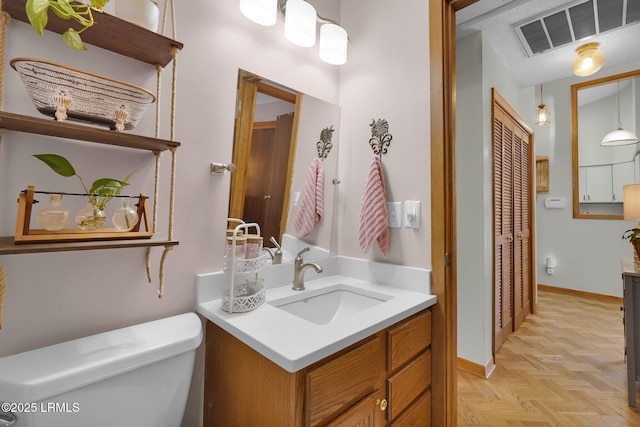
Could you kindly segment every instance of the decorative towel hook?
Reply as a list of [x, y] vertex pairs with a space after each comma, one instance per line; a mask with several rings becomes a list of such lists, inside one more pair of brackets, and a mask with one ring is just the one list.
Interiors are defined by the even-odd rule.
[[319, 158], [323, 160], [326, 159], [329, 153], [333, 146], [331, 142], [332, 136], [334, 129], [332, 124], [331, 127], [325, 127], [321, 132], [320, 137], [320, 141], [316, 143]]
[[383, 119], [379, 119], [376, 121], [372, 119], [372, 121], [370, 124], [372, 137], [370, 138], [369, 143], [373, 150], [374, 154], [382, 157], [382, 155], [387, 153], [390, 143], [392, 139], [392, 135], [388, 133], [389, 129], [389, 125], [387, 121]]

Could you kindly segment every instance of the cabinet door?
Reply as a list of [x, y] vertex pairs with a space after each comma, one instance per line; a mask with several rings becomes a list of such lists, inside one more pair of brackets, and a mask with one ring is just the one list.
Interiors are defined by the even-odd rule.
[[599, 165], [586, 167], [586, 176], [587, 198], [586, 203], [611, 203], [613, 199], [612, 169], [610, 165]]
[[629, 184], [635, 183], [635, 173], [634, 169], [635, 167], [634, 162], [625, 162], [612, 165], [613, 193], [613, 202], [619, 203], [623, 203], [623, 186]]
[[381, 396], [380, 392], [376, 391], [363, 399], [332, 421], [325, 425], [325, 427], [380, 427], [384, 426], [384, 412], [380, 407], [381, 401]]
[[381, 334], [377, 334], [372, 339], [345, 353], [315, 368], [310, 369], [305, 378], [306, 386], [306, 403], [305, 407], [306, 419], [306, 425], [313, 426], [321, 425], [324, 420], [330, 419], [341, 413], [354, 402], [380, 388], [380, 377], [385, 368], [384, 361], [385, 357], [384, 344]]

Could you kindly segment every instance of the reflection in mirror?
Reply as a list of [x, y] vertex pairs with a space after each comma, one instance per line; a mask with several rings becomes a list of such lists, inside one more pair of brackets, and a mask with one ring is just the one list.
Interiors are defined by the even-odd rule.
[[[265, 247], [275, 247], [269, 240], [272, 236], [284, 249], [283, 262], [291, 261], [302, 248], [309, 246], [312, 250], [305, 255], [305, 259], [316, 259], [330, 256], [334, 208], [335, 188], [333, 180], [337, 173], [337, 148], [340, 113], [339, 107], [264, 79], [254, 74], [239, 70], [238, 93], [233, 154], [233, 162], [237, 168], [231, 176], [231, 194], [229, 204], [229, 217], [260, 224]], [[308, 233], [303, 233], [294, 226], [294, 216], [299, 206], [298, 201], [314, 164], [318, 163], [317, 143], [320, 142], [323, 129], [333, 127], [331, 139], [332, 148], [320, 165], [324, 173], [322, 190], [320, 194], [322, 208], [319, 220]], [[229, 223], [231, 228], [238, 223]]]
[[622, 219], [622, 190], [624, 185], [640, 182], [640, 160], [638, 144], [615, 146], [601, 146], [600, 143], [605, 135], [615, 130], [622, 124], [624, 129], [637, 133], [640, 122], [640, 70], [571, 85], [573, 162], [573, 210], [574, 218]]

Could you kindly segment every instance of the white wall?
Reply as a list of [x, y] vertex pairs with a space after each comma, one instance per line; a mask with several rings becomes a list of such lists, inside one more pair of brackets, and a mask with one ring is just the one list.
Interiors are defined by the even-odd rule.
[[[636, 225], [634, 221], [614, 220], [574, 219], [571, 206], [572, 200], [572, 164], [570, 88], [572, 84], [633, 70], [640, 68], [640, 62], [636, 61], [631, 63], [613, 67], [605, 67], [593, 76], [584, 78], [572, 77], [544, 84], [545, 101], [551, 110], [551, 125], [536, 128], [535, 150], [537, 155], [549, 156], [549, 194], [538, 194], [536, 200], [538, 283], [599, 294], [615, 296], [622, 296], [622, 287], [620, 279], [619, 259], [632, 257], [631, 245], [621, 239], [622, 232]], [[566, 197], [567, 205], [566, 209], [545, 209], [544, 198], [549, 197]], [[555, 258], [557, 265], [554, 276], [546, 275], [543, 261], [549, 256]]]
[[533, 91], [519, 86], [494, 49], [483, 37], [481, 32], [457, 41], [456, 50], [457, 87], [456, 92], [456, 170], [457, 240], [458, 332], [458, 356], [483, 366], [489, 361], [492, 355], [493, 319], [493, 229], [492, 144], [491, 89], [495, 88], [528, 122], [527, 108], [533, 98]]
[[348, 29], [350, 38], [349, 62], [340, 68], [340, 103], [342, 110], [340, 145], [340, 234], [340, 254], [379, 261], [385, 261], [375, 243], [366, 255], [360, 248], [358, 242], [359, 213], [362, 194], [373, 154], [368, 142], [371, 137], [370, 124], [372, 120], [385, 119], [389, 122], [389, 132], [393, 137], [387, 153], [382, 158], [388, 201], [421, 200], [421, 229], [391, 229], [389, 251], [386, 262], [429, 268], [431, 263], [430, 200], [430, 151], [428, 2], [416, 0], [387, 1], [383, 0], [350, 0], [342, 3], [343, 25]]
[[[338, 67], [322, 63], [317, 57], [317, 47], [306, 50], [292, 45], [284, 38], [282, 21], [269, 29], [250, 22], [240, 12], [236, 1], [198, 1], [176, 2], [178, 39], [186, 45], [178, 56], [177, 140], [182, 143], [178, 155], [174, 237], [181, 242], [168, 256], [166, 267], [166, 286], [164, 298], [156, 297], [157, 277], [151, 286], [146, 282], [144, 249], [129, 249], [2, 256], [0, 260], [7, 270], [8, 289], [0, 338], [0, 357], [91, 334], [193, 310], [195, 299], [194, 274], [221, 270], [229, 188], [229, 175], [213, 176], [209, 174], [209, 162], [227, 162], [231, 160], [237, 72], [241, 68], [332, 103], [338, 104]], [[14, 235], [17, 193], [30, 184], [49, 190], [79, 191], [78, 183], [71, 179], [56, 176], [31, 155], [36, 153], [51, 152], [67, 156], [87, 181], [103, 176], [122, 177], [136, 167], [138, 171], [132, 180], [131, 191], [153, 193], [153, 155], [148, 152], [71, 142], [3, 131], [0, 165], [0, 235]], [[92, 47], [86, 53], [69, 50], [56, 34], [48, 33], [43, 41], [29, 25], [12, 20], [7, 36], [7, 59], [18, 56], [44, 58], [154, 89], [156, 72], [153, 67]], [[15, 72], [5, 64], [5, 86], [4, 109], [37, 116]], [[167, 138], [171, 66], [163, 74], [163, 137]], [[202, 396], [197, 392], [191, 399], [186, 426], [199, 426]], [[319, 14], [340, 20], [339, 0], [316, 2]], [[167, 190], [160, 195], [161, 210], [159, 230], [167, 230]], [[153, 111], [149, 111], [136, 132], [153, 135]], [[163, 154], [162, 185], [166, 190], [170, 155]], [[153, 250], [152, 272], [157, 275], [160, 249]], [[199, 382], [202, 375], [202, 359], [196, 372]]]

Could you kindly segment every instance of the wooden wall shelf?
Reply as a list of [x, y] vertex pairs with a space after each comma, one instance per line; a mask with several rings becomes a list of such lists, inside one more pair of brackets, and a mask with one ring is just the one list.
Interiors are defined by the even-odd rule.
[[56, 137], [134, 148], [142, 149], [160, 152], [171, 148], [180, 146], [180, 142], [159, 139], [123, 132], [119, 132], [66, 122], [62, 122], [30, 116], [0, 111], [0, 128], [9, 130]]
[[173, 240], [168, 240], [157, 237], [153, 237], [149, 239], [114, 240], [110, 241], [97, 241], [71, 242], [22, 244], [18, 245], [14, 244], [14, 236], [2, 236], [0, 239], [0, 255], [55, 252], [104, 249], [127, 248], [163, 246], [176, 246], [180, 242]]
[[[82, 33], [82, 38], [84, 42], [149, 64], [165, 66], [173, 59], [172, 50], [179, 50], [183, 49], [183, 43], [168, 38], [103, 12], [95, 17], [96, 24]], [[4, 0], [2, 8], [14, 19], [28, 23], [25, 8], [26, 0]], [[62, 35], [70, 26], [76, 29], [82, 28], [74, 22], [60, 19], [51, 12], [49, 16], [49, 21], [46, 29]], [[61, 46], [65, 47], [64, 42], [60, 39]]]

